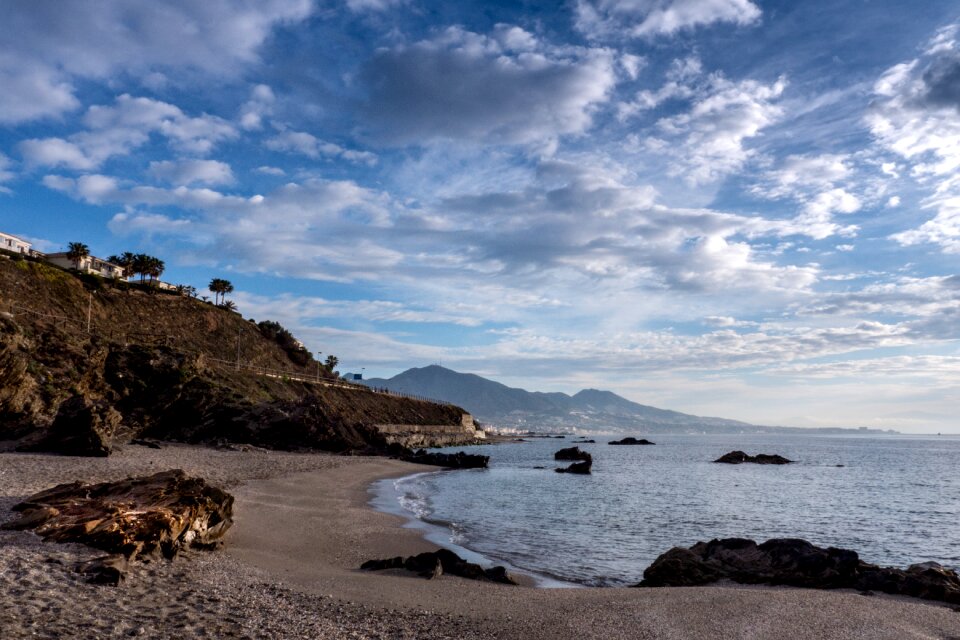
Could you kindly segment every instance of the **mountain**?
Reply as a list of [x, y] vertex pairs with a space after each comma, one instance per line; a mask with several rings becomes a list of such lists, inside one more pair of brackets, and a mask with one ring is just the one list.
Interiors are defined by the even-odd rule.
[[527, 428], [535, 430], [569, 429], [573, 428], [597, 431], [643, 431], [650, 432], [727, 431], [760, 430], [764, 428], [733, 420], [696, 416], [635, 403], [609, 391], [586, 389], [574, 394], [533, 392], [507, 386], [474, 374], [461, 373], [436, 365], [421, 368], [412, 368], [389, 379], [368, 379], [363, 382], [369, 386], [446, 401], [463, 407], [480, 420], [497, 426]]

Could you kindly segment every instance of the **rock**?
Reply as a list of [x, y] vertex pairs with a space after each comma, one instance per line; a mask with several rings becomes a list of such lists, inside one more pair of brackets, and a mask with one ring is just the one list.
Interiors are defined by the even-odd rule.
[[580, 450], [579, 447], [571, 447], [557, 451], [554, 456], [555, 460], [571, 460], [592, 461], [592, 456], [587, 452]]
[[559, 473], [583, 474], [581, 475], [591, 474], [592, 460], [587, 460], [580, 462], [576, 462], [565, 468], [558, 468], [554, 470]]
[[443, 574], [448, 574], [470, 579], [508, 584], [517, 584], [515, 580], [508, 574], [503, 566], [496, 566], [489, 569], [484, 569], [479, 565], [468, 562], [449, 550], [440, 549], [434, 552], [427, 552], [405, 558], [398, 557], [382, 560], [371, 560], [361, 564], [361, 570], [375, 571], [389, 569], [406, 569], [428, 579], [433, 579]]
[[573, 440], [574, 444], [582, 444], [595, 443], [596, 441], [592, 439], [584, 439], [580, 440], [574, 441]]
[[881, 567], [863, 562], [855, 551], [831, 547], [821, 548], [799, 539], [773, 539], [758, 545], [752, 540], [733, 538], [698, 543], [688, 549], [677, 547], [661, 555], [645, 570], [643, 581], [636, 586], [643, 587], [704, 585], [723, 579], [729, 579], [739, 583], [781, 585], [811, 588], [849, 588], [864, 592], [881, 592], [960, 604], [960, 578], [957, 573], [934, 563], [916, 564], [905, 570]]
[[92, 400], [84, 395], [75, 395], [61, 403], [49, 432], [37, 448], [43, 450], [69, 455], [102, 457], [110, 455], [113, 438], [122, 416], [106, 402]]
[[34, 495], [12, 508], [22, 514], [20, 519], [4, 525], [8, 529], [32, 529], [46, 541], [81, 543], [129, 558], [158, 551], [170, 559], [184, 546], [207, 548], [215, 547], [232, 523], [233, 496], [208, 484], [202, 479], [187, 476], [182, 470], [171, 470], [144, 477], [130, 478], [116, 482], [87, 485], [77, 482], [59, 485]]
[[402, 457], [403, 460], [420, 464], [446, 467], [458, 469], [485, 468], [488, 466], [489, 456], [474, 454], [468, 454], [461, 451], [453, 454], [439, 453], [429, 453], [422, 449]]
[[755, 456], [751, 456], [742, 451], [732, 451], [722, 456], [713, 462], [715, 463], [738, 464], [745, 463], [764, 464], [779, 465], [792, 463], [792, 461], [781, 456], [770, 454], [759, 454]]
[[77, 572], [87, 575], [88, 583], [116, 586], [125, 579], [129, 568], [129, 561], [124, 555], [103, 556], [80, 564], [76, 567]]
[[654, 445], [655, 443], [645, 439], [637, 439], [633, 437], [626, 437], [621, 440], [612, 441], [607, 444], [612, 445]]

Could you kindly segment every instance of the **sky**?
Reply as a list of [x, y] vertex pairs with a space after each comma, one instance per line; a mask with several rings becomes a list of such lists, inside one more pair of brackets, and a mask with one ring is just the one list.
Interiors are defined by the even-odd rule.
[[229, 279], [244, 316], [280, 321], [315, 351], [339, 356], [341, 370], [388, 377], [408, 368], [438, 363], [531, 390], [609, 389], [644, 404], [765, 424], [894, 428], [906, 432], [960, 432], [960, 9], [953, 1], [839, 0], [571, 0], [567, 2], [430, 2], [426, 0], [152, 0], [0, 2], [0, 228], [51, 252], [79, 240], [101, 257], [130, 250], [165, 259], [164, 281], [204, 287], [213, 276]]

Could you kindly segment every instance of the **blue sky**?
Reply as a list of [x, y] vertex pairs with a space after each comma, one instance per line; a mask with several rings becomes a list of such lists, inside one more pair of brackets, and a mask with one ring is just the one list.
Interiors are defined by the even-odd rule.
[[203, 286], [214, 276], [234, 282], [234, 299], [247, 317], [276, 319], [296, 332], [312, 350], [339, 355], [342, 369], [380, 376], [436, 362], [537, 391], [608, 388], [645, 404], [770, 424], [877, 427], [959, 433], [960, 370], [960, 13], [953, 2], [696, 0], [576, 0], [569, 2], [433, 3], [414, 0], [77, 2], [0, 0], [0, 229], [31, 239], [44, 251], [82, 240], [99, 256], [134, 250], [166, 259], [165, 281]]

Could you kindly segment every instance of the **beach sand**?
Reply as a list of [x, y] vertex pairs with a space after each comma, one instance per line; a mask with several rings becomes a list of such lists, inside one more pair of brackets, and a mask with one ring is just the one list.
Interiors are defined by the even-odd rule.
[[158, 450], [128, 445], [109, 458], [95, 459], [26, 454], [0, 454], [0, 521], [13, 517], [8, 508], [27, 495], [61, 482], [109, 480], [178, 467], [228, 488], [236, 497], [234, 526], [228, 533], [225, 549], [213, 552], [187, 551], [175, 560], [136, 564], [126, 581], [116, 588], [88, 585], [72, 568], [78, 561], [102, 555], [83, 546], [42, 543], [33, 533], [0, 531], [0, 638], [178, 637], [183, 638], [566, 638], [949, 638], [960, 639], [960, 613], [950, 607], [909, 599], [844, 592], [726, 586], [666, 589], [542, 589], [472, 582], [447, 575], [432, 581], [395, 572], [359, 572], [362, 561], [434, 549], [416, 530], [402, 527], [402, 519], [369, 508], [369, 486], [374, 480], [417, 472], [425, 468], [387, 459], [170, 446]]

